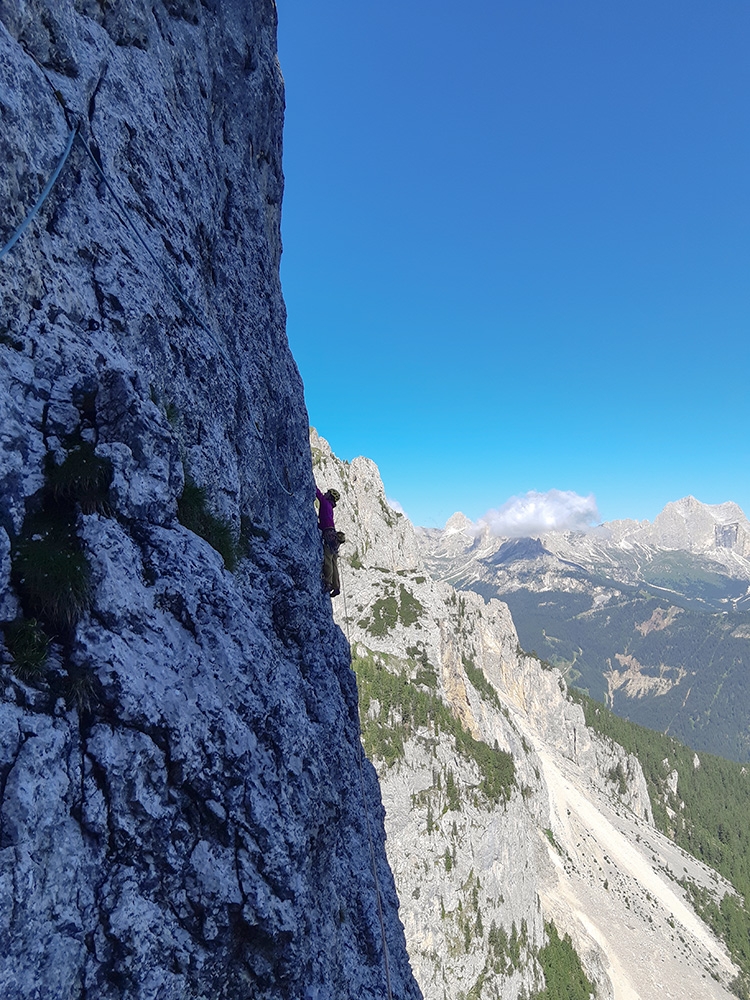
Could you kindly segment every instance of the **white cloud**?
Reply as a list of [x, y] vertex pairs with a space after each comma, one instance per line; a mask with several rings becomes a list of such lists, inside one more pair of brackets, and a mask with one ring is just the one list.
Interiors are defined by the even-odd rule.
[[512, 497], [498, 509], [490, 510], [478, 522], [478, 530], [488, 526], [491, 534], [503, 537], [524, 537], [552, 531], [585, 530], [600, 519], [594, 494], [584, 497], [572, 492], [553, 489], [545, 493], [530, 491], [522, 496]]
[[386, 501], [389, 507], [396, 512], [405, 516], [406, 512], [400, 503], [396, 500], [388, 497], [386, 497]]

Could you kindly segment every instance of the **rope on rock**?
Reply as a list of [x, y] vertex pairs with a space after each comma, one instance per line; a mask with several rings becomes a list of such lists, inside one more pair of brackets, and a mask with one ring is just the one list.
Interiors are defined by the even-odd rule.
[[[387, 992], [389, 1000], [393, 1000], [389, 958], [382, 904], [373, 840], [371, 830], [364, 779], [364, 772], [362, 762], [364, 751], [360, 743], [357, 759], [359, 771], [360, 786], [364, 810], [371, 862], [376, 894], [378, 914], [381, 932]], [[339, 573], [344, 609], [344, 619], [351, 656], [351, 643], [343, 571], [339, 566]]]
[[375, 884], [378, 913], [380, 923], [382, 940], [387, 992], [389, 1000], [393, 1000], [391, 981], [389, 956], [386, 938], [385, 927], [375, 854], [372, 837], [364, 783], [364, 776], [361, 758], [364, 752], [360, 746], [360, 751], [357, 756], [359, 767], [360, 785], [362, 794], [372, 867]]
[[24, 221], [16, 230], [9, 240], [0, 250], [0, 261], [6, 256], [25, 232], [39, 211], [46, 200], [65, 165], [72, 148], [75, 138], [78, 133], [77, 128], [73, 128], [68, 138], [65, 149], [56, 167], [39, 197]]
[[148, 245], [133, 221], [130, 213], [117, 193], [90, 147], [81, 134], [77, 133], [80, 142], [121, 212], [126, 223], [157, 267], [177, 298], [185, 307], [198, 324], [207, 334], [236, 376], [241, 379], [240, 373], [226, 350], [214, 336], [207, 323], [198, 313], [182, 291], [179, 285], [171, 276]]
[[280, 488], [290, 497], [294, 497], [294, 492], [289, 490], [282, 482], [267, 450], [264, 439], [257, 421], [253, 421], [260, 441], [268, 463]]
[[[176, 282], [157, 258], [141, 235], [130, 214], [106, 175], [103, 168], [82, 136], [78, 132], [78, 137], [102, 180], [114, 199], [128, 225], [159, 270], [174, 294], [208, 336], [234, 374], [239, 384], [243, 384], [242, 374], [225, 348], [214, 335], [207, 322], [198, 313]], [[269, 466], [279, 486], [286, 495], [294, 497], [294, 491], [289, 490], [281, 480], [269, 453], [263, 436], [257, 421], [252, 420]]]
[[344, 608], [344, 618], [347, 636], [347, 640], [349, 644], [351, 655], [351, 643], [349, 627], [349, 622], [347, 609], [346, 594], [344, 583], [344, 574], [340, 566], [339, 568], [339, 576], [341, 584], [341, 589]]
[[[239, 384], [244, 384], [241, 373], [226, 349], [214, 335], [206, 320], [202, 318], [182, 290], [177, 282], [168, 272], [148, 245], [133, 221], [130, 214], [105, 173], [103, 168], [79, 130], [78, 125], [71, 129], [63, 154], [36, 202], [24, 221], [16, 230], [6, 244], [0, 250], [0, 261], [6, 256], [23, 235], [36, 216], [52, 190], [69, 157], [76, 138], [78, 139], [119, 209], [126, 223], [158, 269], [174, 294], [201, 328], [208, 336], [235, 376]], [[282, 481], [272, 460], [257, 421], [252, 420], [269, 466], [279, 486], [285, 494], [291, 497], [295, 495]], [[67, 115], [67, 110], [63, 104], [63, 109]]]

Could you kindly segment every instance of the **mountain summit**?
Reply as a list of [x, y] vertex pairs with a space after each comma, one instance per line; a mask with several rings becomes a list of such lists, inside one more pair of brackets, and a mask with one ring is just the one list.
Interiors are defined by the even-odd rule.
[[[750, 558], [750, 524], [739, 506], [732, 502], [715, 505], [704, 504], [690, 496], [676, 502], [668, 503], [656, 518], [650, 532], [643, 532], [653, 546], [663, 549], [675, 549], [707, 554], [712, 553], [716, 559], [727, 550], [743, 557]], [[750, 562], [748, 562], [748, 579], [750, 579]]]

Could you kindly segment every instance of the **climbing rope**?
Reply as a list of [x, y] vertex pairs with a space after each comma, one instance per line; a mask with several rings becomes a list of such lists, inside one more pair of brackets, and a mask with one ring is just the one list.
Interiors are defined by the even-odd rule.
[[75, 138], [78, 133], [76, 127], [70, 132], [65, 149], [56, 167], [39, 197], [24, 221], [16, 230], [10, 239], [0, 250], [0, 261], [5, 257], [28, 228], [46, 200], [65, 165], [72, 148]]
[[[240, 385], [244, 384], [243, 376], [224, 346], [215, 337], [206, 320], [201, 317], [176, 282], [156, 257], [140, 233], [130, 214], [106, 175], [101, 165], [79, 132], [78, 137], [92, 163], [115, 201], [129, 227], [155, 264], [178, 299], [208, 336], [234, 374]], [[286, 495], [293, 497], [294, 493], [284, 485], [269, 454], [265, 441], [257, 421], [252, 420], [268, 464], [279, 486]]]
[[[359, 771], [360, 787], [364, 810], [371, 862], [376, 894], [378, 914], [381, 932], [387, 992], [389, 1000], [393, 1000], [391, 981], [390, 965], [382, 903], [373, 840], [371, 830], [364, 778], [364, 772], [362, 762], [364, 751], [360, 743], [357, 759]], [[339, 566], [339, 573], [344, 609], [344, 619], [351, 657], [351, 643], [346, 598], [346, 593], [343, 570]]]
[[393, 1000], [390, 969], [389, 955], [386, 936], [381, 896], [377, 872], [377, 868], [366, 798], [362, 761], [363, 751], [361, 747], [357, 757], [359, 768], [360, 783], [365, 815], [371, 861], [375, 883], [377, 904], [382, 940], [387, 992], [389, 1000]]
[[289, 490], [282, 482], [266, 448], [265, 442], [259, 427], [257, 421], [253, 421], [268, 463], [280, 488], [290, 497], [294, 497], [294, 492]]
[[226, 350], [214, 336], [206, 321], [199, 315], [179, 286], [158, 259], [146, 242], [133, 221], [130, 213], [117, 193], [90, 147], [81, 134], [76, 133], [80, 142], [121, 212], [124, 220], [154, 263], [178, 299], [185, 307], [198, 324], [207, 334], [237, 377], [241, 380], [241, 374]]
[[[13, 234], [9, 241], [0, 250], [0, 261], [7, 255], [31, 224], [49, 195], [68, 159], [76, 138], [78, 139], [119, 209], [123, 219], [156, 266], [174, 294], [201, 328], [208, 336], [235, 376], [240, 386], [245, 384], [241, 373], [224, 346], [216, 338], [205, 319], [201, 317], [175, 280], [168, 272], [148, 245], [132, 219], [131, 215], [105, 173], [101, 164], [80, 132], [77, 126], [71, 129], [64, 152], [41, 194], [24, 221]], [[292, 498], [295, 494], [282, 481], [268, 451], [264, 438], [257, 421], [252, 420], [269, 466], [277, 483], [284, 493]], [[67, 116], [67, 110], [63, 104], [63, 109]]]
[[349, 621], [347, 609], [346, 595], [346, 591], [344, 583], [344, 574], [342, 569], [339, 565], [339, 575], [341, 586], [342, 597], [344, 606], [344, 618], [347, 636], [347, 641], [348, 641], [351, 654], [351, 642], [349, 628]]

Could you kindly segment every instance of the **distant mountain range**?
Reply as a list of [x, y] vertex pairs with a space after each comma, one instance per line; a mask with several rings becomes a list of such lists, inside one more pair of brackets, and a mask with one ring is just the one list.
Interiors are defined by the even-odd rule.
[[674, 734], [690, 746], [741, 761], [750, 761], [750, 523], [737, 504], [706, 505], [691, 496], [667, 505], [652, 523], [627, 520], [611, 522], [585, 532], [550, 532], [528, 538], [499, 538], [459, 513], [450, 518], [443, 530], [423, 529], [419, 536], [430, 573], [456, 587], [503, 600], [510, 607], [522, 646], [563, 670], [569, 682], [607, 704], [618, 714], [651, 728]]

